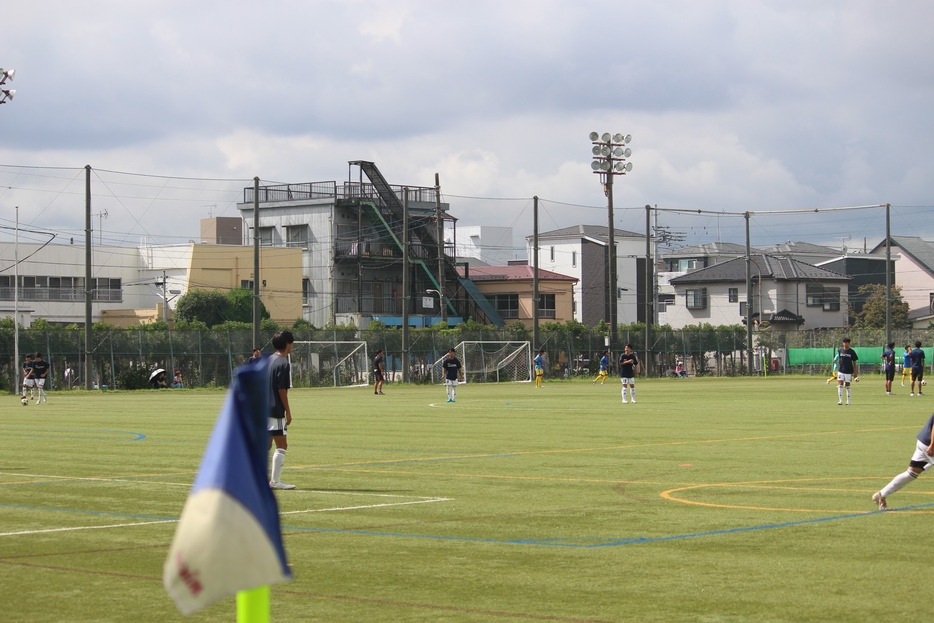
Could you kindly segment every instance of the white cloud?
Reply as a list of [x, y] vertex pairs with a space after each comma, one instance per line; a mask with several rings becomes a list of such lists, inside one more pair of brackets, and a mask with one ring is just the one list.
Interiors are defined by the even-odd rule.
[[[642, 231], [644, 204], [708, 211], [780, 210], [889, 202], [899, 207], [892, 224], [896, 232], [934, 236], [934, 226], [907, 206], [934, 206], [928, 172], [934, 168], [934, 125], [925, 122], [934, 103], [934, 52], [927, 32], [934, 6], [923, 0], [894, 3], [809, 1], [611, 2], [498, 2], [442, 3], [414, 0], [398, 3], [272, 1], [259, 10], [253, 2], [95, 1], [84, 3], [17, 3], [5, 8], [5, 48], [0, 66], [16, 68], [17, 101], [0, 108], [4, 131], [0, 164], [69, 168], [42, 177], [15, 167], [0, 169], [0, 219], [12, 220], [11, 205], [23, 205], [38, 225], [82, 228], [82, 166], [163, 176], [298, 182], [346, 178], [348, 160], [373, 159], [393, 183], [432, 186], [436, 171], [460, 223], [515, 226], [518, 239], [531, 232], [530, 197], [543, 198], [543, 227], [606, 222], [605, 197], [589, 166], [589, 130], [631, 132], [634, 171], [617, 182], [618, 226]], [[95, 189], [115, 207], [105, 226], [123, 234], [192, 238], [208, 205], [230, 212], [245, 183], [226, 182], [183, 203], [171, 197], [161, 176], [122, 197], [105, 197], [114, 188]], [[881, 236], [881, 218], [859, 215], [849, 220], [836, 215], [797, 219], [756, 217], [762, 237], [832, 241], [842, 227]], [[695, 235], [743, 236], [741, 217], [659, 216]]]

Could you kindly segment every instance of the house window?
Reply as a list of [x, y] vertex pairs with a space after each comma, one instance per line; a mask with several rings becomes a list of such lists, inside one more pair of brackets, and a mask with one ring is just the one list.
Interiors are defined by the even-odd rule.
[[498, 294], [493, 297], [495, 308], [503, 319], [515, 319], [519, 317], [519, 298], [518, 294]]
[[552, 246], [550, 248], [550, 261], [553, 262], [555, 261], [555, 248], [556, 247]]
[[92, 280], [91, 284], [92, 292], [92, 300], [97, 301], [101, 301], [118, 302], [122, 301], [122, 283], [120, 278], [97, 278]]
[[823, 304], [822, 306], [824, 311], [840, 311], [840, 288], [825, 288], [824, 291]]
[[678, 261], [678, 266], [677, 270], [680, 272], [684, 272], [688, 271], [693, 270], [700, 267], [698, 259], [682, 259]]
[[808, 284], [806, 287], [806, 305], [809, 307], [820, 307], [825, 311], [840, 311], [840, 288], [829, 288], [819, 284]]
[[312, 298], [314, 294], [314, 290], [309, 278], [303, 278], [302, 283], [302, 295], [304, 304], [310, 304]]
[[671, 294], [659, 294], [658, 296], [657, 307], [660, 314], [666, 312], [668, 306], [674, 305], [675, 301], [675, 296]]
[[289, 247], [308, 248], [308, 226], [304, 224], [303, 225], [289, 226], [286, 227], [286, 245]]
[[576, 267], [577, 265], [577, 253], [576, 251], [572, 251], [572, 267]]
[[258, 229], [259, 245], [262, 246], [273, 246], [274, 234], [274, 227], [261, 227]]
[[539, 294], [539, 300], [538, 309], [540, 318], [551, 319], [556, 319], [556, 299], [555, 294]]
[[728, 288], [728, 299], [730, 303], [734, 303], [738, 302], [739, 291], [738, 288]]
[[706, 309], [707, 305], [707, 288], [701, 288], [699, 289], [689, 289], [685, 291], [686, 299], [686, 307], [689, 309]]

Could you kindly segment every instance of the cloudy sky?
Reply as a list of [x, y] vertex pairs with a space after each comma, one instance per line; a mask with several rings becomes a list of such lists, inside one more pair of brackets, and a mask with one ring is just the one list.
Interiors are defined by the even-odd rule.
[[582, 223], [607, 225], [606, 197], [590, 166], [590, 130], [631, 133], [632, 172], [615, 179], [615, 226], [644, 232], [646, 203], [659, 207], [658, 223], [690, 241], [744, 242], [743, 211], [751, 211], [752, 243], [762, 245], [792, 240], [858, 248], [877, 243], [885, 231], [884, 209], [837, 211], [830, 208], [891, 204], [893, 234], [934, 237], [934, 148], [934, 47], [929, 39], [934, 7], [929, 0], [878, 1], [844, 0], [486, 1], [407, 0], [201, 1], [36, 0], [5, 5], [0, 66], [15, 69], [15, 100], [0, 107], [0, 236], [9, 235], [18, 205], [21, 226], [84, 240], [84, 165], [92, 165], [94, 236], [109, 244], [185, 242], [200, 237], [199, 218], [240, 215], [234, 206], [255, 175], [265, 182], [301, 182], [348, 179], [348, 160], [373, 160], [392, 184], [433, 186], [436, 172], [452, 213], [462, 225], [512, 226], [524, 257], [524, 237], [532, 233], [532, 196], [539, 196], [541, 231]]

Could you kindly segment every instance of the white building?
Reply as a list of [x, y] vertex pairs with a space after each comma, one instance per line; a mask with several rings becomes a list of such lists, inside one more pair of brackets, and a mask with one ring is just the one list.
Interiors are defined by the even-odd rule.
[[[574, 319], [588, 326], [595, 326], [602, 320], [609, 321], [606, 306], [606, 296], [608, 281], [608, 226], [579, 225], [538, 234], [539, 246], [538, 268], [576, 278]], [[617, 282], [614, 294], [617, 299], [617, 320], [619, 324], [645, 321], [645, 308], [646, 278], [645, 261], [646, 243], [644, 234], [616, 229], [614, 233], [617, 263]], [[529, 266], [533, 265], [533, 237], [529, 235], [527, 239]]]
[[513, 242], [513, 229], [509, 227], [479, 226], [458, 226], [445, 230], [445, 237], [446, 247], [454, 249], [455, 256], [459, 258], [474, 258], [487, 265], [496, 266], [504, 266], [514, 259], [516, 254]]
[[[755, 322], [767, 321], [777, 328], [788, 330], [841, 327], [847, 325], [847, 287], [850, 277], [789, 258], [759, 253], [751, 256], [752, 309], [750, 316]], [[675, 300], [659, 313], [659, 324], [669, 324], [674, 330], [696, 324], [734, 325], [743, 323], [747, 313], [746, 258], [737, 258], [673, 278], [669, 282], [675, 289]]]

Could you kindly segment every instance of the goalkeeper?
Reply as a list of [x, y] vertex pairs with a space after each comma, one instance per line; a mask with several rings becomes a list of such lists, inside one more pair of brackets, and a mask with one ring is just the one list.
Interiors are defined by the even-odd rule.
[[605, 350], [599, 362], [599, 368], [597, 377], [593, 381], [593, 385], [599, 380], [604, 385], [608, 375], [610, 362], [609, 355], [609, 351]]

